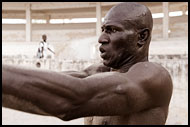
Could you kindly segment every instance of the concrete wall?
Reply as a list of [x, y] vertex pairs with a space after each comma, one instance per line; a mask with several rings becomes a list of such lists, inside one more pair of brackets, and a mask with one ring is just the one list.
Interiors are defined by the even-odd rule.
[[[96, 35], [95, 29], [95, 24], [70, 24], [55, 25], [49, 24], [51, 25], [45, 24], [33, 24], [32, 27], [32, 40], [33, 42], [38, 41], [38, 43], [41, 39], [41, 37], [44, 33], [45, 34], [47, 35], [47, 39], [48, 41], [53, 43], [56, 42], [62, 42], [75, 39], [75, 40], [80, 39], [87, 37], [94, 36]], [[6, 25], [7, 24], [3, 24], [2, 27], [2, 41], [5, 42], [24, 42], [25, 40], [25, 25], [23, 24], [16, 25], [12, 24]], [[87, 25], [88, 27], [89, 28], [84, 27]], [[94, 27], [92, 27], [93, 25]]]
[[[169, 20], [169, 28], [170, 32], [169, 34], [169, 38], [178, 37], [188, 37], [188, 16], [184, 15], [182, 16], [174, 17], [170, 17]], [[163, 30], [162, 22], [162, 18], [157, 18], [159, 19], [153, 19], [154, 24], [153, 27], [152, 36], [152, 40], [156, 40], [160, 38], [162, 38], [162, 28]]]
[[[80, 23], [78, 24], [33, 24], [32, 27], [32, 41], [40, 41], [41, 39], [41, 35], [46, 33], [48, 37], [48, 41], [53, 42], [51, 43], [60, 42], [82, 39], [83, 38], [96, 36], [96, 24], [94, 23]], [[25, 40], [25, 25], [23, 24], [16, 25], [12, 24], [2, 24], [2, 41], [5, 42], [24, 42]], [[181, 16], [179, 17], [171, 17], [170, 20], [170, 28], [171, 32], [168, 37], [187, 37], [188, 35], [188, 16]], [[155, 40], [159, 38], [162, 38], [162, 20], [161, 18], [159, 19], [154, 19], [154, 23], [153, 30], [152, 39]]]

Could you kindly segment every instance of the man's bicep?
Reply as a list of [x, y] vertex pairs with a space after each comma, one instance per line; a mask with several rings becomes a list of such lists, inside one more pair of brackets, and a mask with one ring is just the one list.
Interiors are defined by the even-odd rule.
[[129, 97], [128, 90], [136, 90], [131, 83], [131, 81], [127, 79], [123, 73], [113, 72], [104, 72], [106, 73], [97, 74], [90, 76], [86, 78], [82, 79], [82, 84], [85, 84], [85, 87], [83, 87], [83, 95], [79, 98], [84, 97], [86, 101], [85, 101], [74, 108], [72, 108], [76, 110], [70, 111], [67, 115], [66, 113], [65, 119], [70, 120], [75, 118], [91, 116], [109, 116], [122, 115], [126, 115], [130, 113], [131, 111], [129, 103], [131, 98]]
[[[81, 108], [85, 107], [86, 114], [90, 113], [90, 116], [97, 115], [103, 116], [108, 115], [126, 115], [128, 114], [137, 112], [151, 108], [158, 105], [154, 105], [157, 100], [159, 96], [160, 95], [155, 95], [154, 92], [158, 92], [157, 88], [159, 88], [154, 82], [150, 82], [151, 78], [155, 76], [155, 75], [149, 77], [148, 75], [144, 77], [145, 73], [142, 70], [140, 71], [133, 70], [133, 73], [129, 72], [129, 73], [107, 72], [99, 74], [96, 74], [83, 79], [83, 83], [84, 83], [84, 81], [87, 86], [84, 93], [87, 98], [88, 101]], [[79, 111], [83, 111], [82, 108], [81, 110], [77, 110]], [[137, 70], [139, 69], [138, 67]]]
[[[103, 106], [98, 108], [102, 109], [106, 113], [103, 115], [126, 115], [131, 113], [140, 111], [146, 109], [146, 108], [151, 106], [151, 97], [149, 93], [145, 90], [141, 84], [137, 84], [132, 78], [125, 73], [109, 72], [110, 73], [106, 73], [102, 74], [102, 78], [100, 75], [89, 82], [94, 82], [92, 87], [93, 91], [89, 91], [92, 97], [90, 102], [94, 102], [95, 109], [97, 106]], [[101, 104], [103, 105], [98, 105]]]

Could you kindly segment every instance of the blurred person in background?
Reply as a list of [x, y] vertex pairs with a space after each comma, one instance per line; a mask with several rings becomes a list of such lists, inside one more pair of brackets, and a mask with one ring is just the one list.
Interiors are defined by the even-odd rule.
[[37, 54], [37, 57], [41, 59], [42, 58], [46, 59], [47, 58], [54, 58], [54, 55], [55, 53], [52, 46], [47, 42], [47, 37], [44, 33], [44, 35], [42, 35], [42, 41], [40, 42]]
[[[42, 35], [42, 40], [39, 45], [37, 53], [37, 58], [45, 60], [44, 59], [50, 58], [54, 59], [54, 55], [55, 55], [54, 49], [47, 41], [47, 37], [44, 33], [44, 35]], [[41, 67], [41, 63], [39, 60], [36, 64], [36, 67], [40, 68]]]

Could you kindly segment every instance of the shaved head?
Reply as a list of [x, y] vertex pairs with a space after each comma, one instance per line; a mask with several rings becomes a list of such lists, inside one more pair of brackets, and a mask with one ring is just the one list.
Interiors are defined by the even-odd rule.
[[105, 20], [108, 20], [110, 18], [118, 20], [123, 22], [124, 23], [128, 23], [132, 24], [132, 27], [138, 30], [139, 29], [147, 28], [151, 31], [152, 31], [153, 23], [152, 15], [149, 9], [145, 6], [141, 4], [133, 2], [128, 2], [124, 3], [121, 3], [111, 8], [105, 17]]

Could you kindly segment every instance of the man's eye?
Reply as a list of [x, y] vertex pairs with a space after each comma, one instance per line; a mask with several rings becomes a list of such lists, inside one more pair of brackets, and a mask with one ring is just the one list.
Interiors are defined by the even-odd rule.
[[103, 28], [102, 27], [102, 32], [105, 31], [107, 33], [113, 33], [117, 32], [117, 29], [110, 27], [106, 28], [105, 29]]
[[113, 33], [117, 32], [118, 31], [114, 28], [111, 28], [111, 29]]

